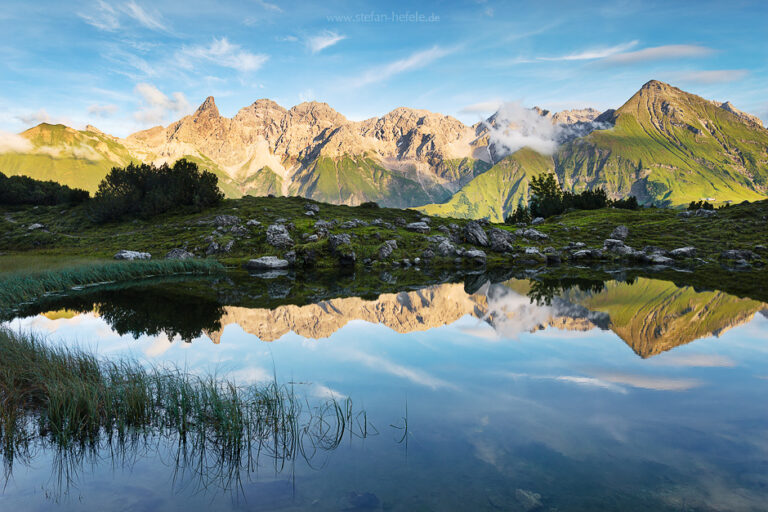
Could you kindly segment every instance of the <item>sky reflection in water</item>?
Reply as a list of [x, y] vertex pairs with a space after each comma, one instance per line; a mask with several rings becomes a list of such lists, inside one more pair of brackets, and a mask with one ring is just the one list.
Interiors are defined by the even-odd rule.
[[[273, 312], [225, 307], [220, 329], [186, 343], [165, 336], [120, 336], [96, 313], [28, 317], [9, 322], [14, 329], [49, 332], [52, 343], [77, 343], [109, 357], [128, 356], [154, 363], [171, 362], [196, 372], [227, 374], [242, 382], [273, 379], [292, 383], [308, 397], [350, 397], [365, 409], [380, 435], [348, 441], [310, 468], [302, 462], [278, 474], [267, 464], [244, 483], [240, 493], [204, 491], [173, 478], [170, 461], [146, 452], [126, 468], [107, 463], [84, 469], [69, 494], [50, 500], [52, 482], [44, 453], [29, 467], [17, 467], [0, 498], [0, 509], [54, 510], [253, 510], [266, 509], [437, 510], [452, 509], [525, 510], [540, 504], [543, 510], [678, 510], [682, 509], [759, 510], [768, 498], [768, 411], [764, 399], [768, 386], [768, 321], [763, 304], [721, 295], [704, 295], [643, 279], [634, 285], [616, 284], [597, 294], [569, 291], [547, 306], [530, 305], [524, 281], [467, 295], [459, 285], [440, 285], [425, 292], [380, 298], [375, 304], [337, 299], [321, 319], [316, 311], [290, 305]], [[707, 316], [706, 311], [724, 310], [727, 298], [728, 314]], [[402, 441], [405, 418], [408, 426], [407, 444]], [[253, 331], [275, 341], [262, 341]]]

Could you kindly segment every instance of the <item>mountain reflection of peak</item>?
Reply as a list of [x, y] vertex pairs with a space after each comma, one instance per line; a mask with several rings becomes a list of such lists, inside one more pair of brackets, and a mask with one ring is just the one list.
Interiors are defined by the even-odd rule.
[[726, 330], [750, 321], [757, 312], [767, 316], [766, 304], [716, 291], [697, 292], [692, 287], [679, 287], [671, 282], [641, 278], [632, 283], [579, 280], [541, 281], [512, 279], [501, 283], [480, 282], [439, 284], [416, 290], [382, 294], [371, 300], [360, 297], [339, 297], [304, 305], [289, 304], [265, 308], [222, 306], [213, 298], [206, 298], [163, 287], [107, 290], [78, 297], [64, 297], [49, 305], [49, 318], [65, 318], [76, 312], [96, 311], [120, 334], [130, 333], [136, 336], [166, 334], [170, 340], [179, 336], [188, 342], [204, 333], [215, 343], [220, 343], [225, 328], [233, 323], [263, 341], [275, 341], [290, 332], [312, 339], [327, 338], [350, 322], [356, 320], [380, 324], [400, 333], [422, 331], [451, 324], [468, 315], [493, 328], [482, 335], [516, 339], [521, 334], [551, 327], [574, 331], [587, 331], [595, 328], [614, 332], [642, 357], [652, 356], [702, 337], [717, 336]]

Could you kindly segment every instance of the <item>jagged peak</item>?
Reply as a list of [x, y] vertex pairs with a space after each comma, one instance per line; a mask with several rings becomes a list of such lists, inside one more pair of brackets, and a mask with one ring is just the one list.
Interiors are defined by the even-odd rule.
[[208, 96], [202, 104], [198, 108], [195, 115], [203, 113], [214, 113], [219, 116], [219, 112], [217, 107], [213, 96]]

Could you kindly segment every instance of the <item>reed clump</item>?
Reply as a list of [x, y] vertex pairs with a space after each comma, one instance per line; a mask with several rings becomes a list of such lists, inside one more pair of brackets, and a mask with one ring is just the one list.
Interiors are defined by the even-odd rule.
[[84, 350], [49, 344], [35, 337], [0, 328], [0, 442], [7, 472], [16, 459], [29, 460], [37, 447], [51, 448], [71, 462], [101, 452], [124, 453], [128, 447], [163, 442], [177, 450], [177, 470], [193, 469], [193, 473], [203, 478], [227, 482], [239, 481], [239, 471], [255, 468], [259, 457], [269, 456], [278, 468], [300, 456], [310, 460], [317, 452], [335, 449], [346, 435], [366, 437], [372, 429], [364, 412], [355, 412], [351, 401], [323, 400], [314, 406], [295, 394], [293, 387], [272, 383], [243, 385], [212, 375], [196, 375], [175, 367], [148, 367], [129, 360], [104, 360]]
[[224, 271], [222, 265], [214, 260], [188, 259], [181, 260], [136, 261], [82, 264], [67, 268], [37, 272], [19, 272], [0, 276], [0, 310], [12, 308], [20, 303], [27, 302], [51, 293], [64, 292], [76, 287], [105, 283], [132, 281], [149, 277], [168, 276], [182, 274], [209, 275]]

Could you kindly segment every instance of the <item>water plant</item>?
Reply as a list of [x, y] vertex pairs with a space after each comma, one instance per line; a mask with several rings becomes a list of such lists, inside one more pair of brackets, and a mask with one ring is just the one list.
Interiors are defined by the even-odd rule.
[[279, 384], [277, 380], [264, 384], [242, 384], [213, 375], [198, 375], [173, 366], [146, 366], [131, 360], [106, 360], [82, 349], [51, 345], [33, 335], [22, 334], [0, 328], [0, 405], [0, 447], [7, 477], [16, 461], [29, 462], [40, 449], [53, 450], [58, 482], [64, 487], [87, 461], [100, 459], [106, 453], [123, 460], [133, 460], [124, 454], [155, 443], [175, 452], [175, 473], [194, 475], [201, 487], [217, 486], [229, 490], [238, 490], [243, 472], [250, 474], [264, 457], [272, 461], [276, 471], [300, 457], [309, 461], [319, 453], [335, 449], [346, 436], [366, 437], [375, 431], [364, 413], [355, 409], [351, 400], [323, 399], [312, 405], [308, 399], [297, 394], [293, 386]]

